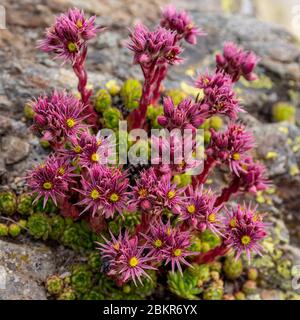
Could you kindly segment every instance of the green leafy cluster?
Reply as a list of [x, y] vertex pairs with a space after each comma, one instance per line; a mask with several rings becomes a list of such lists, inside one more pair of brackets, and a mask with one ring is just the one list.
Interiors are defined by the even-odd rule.
[[138, 80], [134, 79], [129, 79], [124, 82], [124, 83], [121, 89], [121, 96], [126, 109], [130, 111], [131, 111], [139, 106], [139, 102], [142, 95], [142, 86], [140, 82]]

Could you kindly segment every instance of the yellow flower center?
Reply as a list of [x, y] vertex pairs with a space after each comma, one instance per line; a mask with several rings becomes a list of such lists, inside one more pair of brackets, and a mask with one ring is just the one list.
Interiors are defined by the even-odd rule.
[[77, 20], [76, 25], [78, 28], [82, 28], [83, 24], [81, 20]]
[[191, 214], [194, 214], [196, 210], [195, 206], [192, 204], [187, 207], [187, 211]]
[[132, 257], [129, 261], [129, 263], [130, 267], [134, 267], [133, 268], [137, 266], [139, 264], [139, 260], [135, 257]]
[[120, 245], [117, 241], [113, 246], [113, 248], [117, 251], [119, 251], [120, 247]]
[[100, 195], [98, 191], [99, 190], [93, 189], [90, 195], [90, 196], [93, 200], [97, 200], [100, 196]]
[[236, 218], [232, 218], [234, 219], [231, 219], [230, 223], [230, 227], [233, 228], [235, 228], [237, 223], [237, 222]]
[[69, 128], [73, 128], [74, 127], [76, 123], [74, 119], [70, 118], [68, 119], [67, 119], [66, 123]]
[[99, 160], [99, 155], [97, 153], [93, 153], [91, 156], [91, 160], [94, 162], [98, 162]]
[[48, 190], [52, 189], [53, 186], [51, 182], [46, 182], [43, 184], [43, 188], [46, 190]]
[[167, 228], [166, 234], [169, 236], [171, 235], [172, 229], [171, 228]]
[[113, 202], [117, 202], [119, 200], [119, 196], [115, 193], [113, 193], [112, 195], [111, 193], [110, 200]]
[[75, 43], [71, 42], [69, 42], [67, 46], [67, 47], [69, 51], [69, 52], [74, 53], [72, 52], [77, 52], [77, 45]]
[[241, 239], [241, 243], [244, 245], [248, 245], [250, 243], [251, 239], [248, 235], [244, 235]]
[[240, 160], [240, 154], [238, 153], [234, 153], [232, 157], [233, 159], [233, 160], [237, 161]]
[[143, 198], [147, 196], [147, 190], [143, 188], [144, 189], [140, 189], [138, 192], [141, 198], [142, 197]]
[[176, 193], [176, 191], [172, 190], [170, 191], [169, 191], [167, 195], [169, 199], [173, 199], [175, 197]]
[[208, 221], [211, 222], [215, 222], [216, 220], [216, 215], [212, 213], [212, 215], [211, 213], [208, 217]]
[[73, 148], [74, 152], [78, 154], [81, 153], [82, 150], [80, 146], [78, 145]]
[[180, 249], [176, 249], [173, 251], [173, 255], [176, 257], [178, 257], [182, 255], [182, 250]]
[[65, 168], [64, 167], [60, 167], [58, 171], [58, 172], [60, 175], [64, 175], [65, 171]]
[[102, 140], [98, 140], [97, 142], [97, 146], [101, 146], [102, 144]]
[[159, 239], [158, 239], [154, 241], [154, 245], [156, 248], [160, 248], [162, 245], [163, 244], [161, 240]]

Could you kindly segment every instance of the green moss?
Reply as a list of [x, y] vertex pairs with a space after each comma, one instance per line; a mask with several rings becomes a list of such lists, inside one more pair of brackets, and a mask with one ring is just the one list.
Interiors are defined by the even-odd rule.
[[82, 251], [89, 250], [93, 249], [94, 245], [91, 232], [85, 228], [82, 224], [77, 223], [68, 224], [64, 231], [62, 237], [62, 243], [66, 246], [71, 248], [76, 251]]
[[273, 121], [278, 122], [286, 121], [292, 123], [296, 122], [295, 121], [295, 116], [296, 110], [294, 106], [287, 103], [281, 102], [279, 102], [273, 106], [272, 115], [273, 117]]
[[243, 265], [241, 259], [236, 260], [235, 258], [231, 257], [227, 257], [225, 261], [223, 266], [223, 270], [226, 276], [229, 280], [234, 280], [238, 278], [242, 275], [243, 269]]
[[139, 102], [142, 95], [142, 86], [140, 82], [138, 80], [134, 79], [129, 79], [124, 82], [124, 83], [121, 90], [121, 95], [123, 99], [126, 109], [131, 111], [139, 106]]
[[32, 204], [33, 198], [30, 194], [24, 193], [20, 195], [19, 195], [17, 199], [17, 212], [21, 214], [22, 215], [27, 216], [31, 214], [32, 214], [33, 210]]
[[83, 295], [83, 300], [92, 300], [96, 301], [100, 300], [104, 300], [104, 296], [100, 293], [100, 288], [93, 288], [93, 289], [89, 291]]
[[105, 89], [99, 89], [101, 90], [97, 91], [95, 98], [94, 107], [97, 112], [102, 113], [106, 110], [112, 106], [112, 99], [110, 93]]
[[71, 285], [74, 290], [79, 293], [86, 293], [91, 288], [92, 284], [92, 273], [88, 270], [86, 266], [82, 265], [78, 265], [73, 267], [73, 269], [71, 277]]
[[17, 199], [15, 193], [11, 191], [5, 191], [0, 193], [0, 214], [8, 215], [9, 216], [13, 215], [16, 211], [17, 205]]
[[204, 283], [210, 280], [210, 270], [209, 265], [205, 264], [197, 264], [193, 263], [192, 265], [193, 266], [188, 269], [189, 273], [197, 279], [197, 284], [200, 280], [203, 284]]
[[119, 109], [118, 109], [114, 107], [110, 107], [103, 112], [103, 122], [105, 127], [109, 129], [118, 129], [120, 119], [121, 121], [122, 119], [122, 115]]
[[2, 223], [0, 223], [0, 237], [7, 236], [8, 234], [8, 226]]
[[62, 217], [58, 215], [52, 215], [49, 220], [50, 222], [51, 227], [49, 235], [51, 239], [55, 240], [59, 240], [62, 236], [65, 229], [65, 219]]
[[46, 280], [46, 288], [48, 292], [52, 295], [58, 295], [62, 293], [63, 289], [64, 286], [63, 281], [59, 276], [54, 275], [50, 277]]
[[129, 232], [134, 232], [137, 226], [141, 221], [141, 217], [139, 213], [135, 212], [129, 212], [123, 211], [123, 216], [119, 215], [113, 220], [109, 223], [109, 228], [115, 235], [118, 234], [121, 229], [125, 227]]
[[101, 265], [100, 253], [97, 251], [91, 252], [88, 258], [88, 265], [92, 271], [99, 272]]
[[50, 222], [48, 218], [45, 214], [41, 213], [37, 213], [33, 214], [29, 217], [27, 226], [28, 228], [29, 234], [36, 239], [41, 239], [45, 240], [48, 238], [50, 230], [51, 230]]

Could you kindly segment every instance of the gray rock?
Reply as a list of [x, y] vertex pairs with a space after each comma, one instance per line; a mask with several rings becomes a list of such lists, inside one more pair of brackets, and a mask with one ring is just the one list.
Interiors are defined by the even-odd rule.
[[2, 278], [6, 278], [5, 285], [5, 289], [0, 289], [0, 300], [22, 299], [23, 300], [41, 300], [46, 299], [46, 293], [43, 284], [47, 277], [55, 272], [55, 261], [53, 253], [50, 248], [41, 243], [20, 244], [16, 244], [0, 240], [0, 272], [2, 272]]
[[4, 156], [5, 162], [7, 165], [11, 165], [25, 159], [28, 155], [30, 150], [30, 146], [29, 143], [24, 140], [14, 136], [8, 136], [4, 138], [3, 138], [1, 142], [2, 144], [2, 151], [4, 152]]

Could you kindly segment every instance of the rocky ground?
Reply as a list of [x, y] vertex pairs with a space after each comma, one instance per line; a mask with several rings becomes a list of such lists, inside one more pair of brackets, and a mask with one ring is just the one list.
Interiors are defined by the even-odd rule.
[[[187, 59], [183, 65], [172, 71], [166, 84], [167, 87], [181, 87], [186, 89], [190, 75], [199, 70], [203, 72], [212, 66], [214, 53], [222, 48], [224, 40], [233, 40], [248, 49], [254, 50], [261, 58], [258, 72], [262, 79], [251, 86], [243, 82], [238, 91], [249, 114], [243, 116], [243, 121], [252, 127], [257, 137], [257, 156], [265, 161], [271, 178], [276, 189], [275, 193], [266, 197], [262, 196], [257, 199], [270, 217], [276, 227], [272, 236], [276, 247], [270, 248], [269, 268], [265, 268], [264, 289], [259, 298], [281, 299], [290, 289], [290, 269], [293, 264], [300, 264], [299, 246], [300, 242], [300, 181], [298, 165], [300, 164], [300, 128], [295, 124], [271, 123], [271, 109], [275, 103], [286, 102], [300, 108], [300, 55], [299, 46], [294, 38], [282, 28], [261, 22], [254, 18], [236, 15], [232, 16], [205, 11], [205, 6], [199, 6], [196, 0], [186, 4], [182, 1], [177, 1], [178, 5], [190, 10], [195, 20], [207, 32], [207, 37], [202, 38], [197, 46], [186, 48], [185, 55]], [[88, 59], [89, 81], [97, 88], [111, 78], [123, 80], [130, 76], [141, 77], [139, 70], [135, 67], [131, 68], [131, 55], [122, 45], [128, 34], [127, 28], [140, 19], [149, 25], [154, 24], [164, 1], [155, 0], [150, 2], [139, 0], [113, 1], [83, 0], [2, 0], [1, 4], [6, 8], [7, 20], [7, 30], [0, 30], [0, 184], [1, 188], [11, 188], [18, 192], [24, 188], [24, 181], [20, 178], [32, 164], [42, 159], [46, 153], [39, 143], [38, 139], [30, 133], [23, 116], [24, 104], [32, 97], [55, 88], [65, 87], [75, 91], [76, 83], [69, 66], [61, 67], [35, 48], [37, 40], [41, 38], [44, 30], [53, 20], [53, 15], [57, 14], [71, 6], [80, 6], [91, 14], [97, 14], [97, 23], [108, 26], [110, 31], [105, 33], [92, 43]], [[0, 241], [0, 266], [4, 266], [8, 273], [8, 290], [0, 292], [0, 299], [45, 299], [46, 295], [42, 283], [45, 278], [63, 265], [61, 256], [73, 258], [71, 253], [61, 248], [52, 248], [40, 243], [34, 243], [26, 241], [12, 243]], [[284, 257], [289, 256], [290, 265], [284, 268], [279, 266], [284, 259], [273, 261], [278, 245]], [[258, 261], [258, 266], [263, 269], [265, 265]]]

